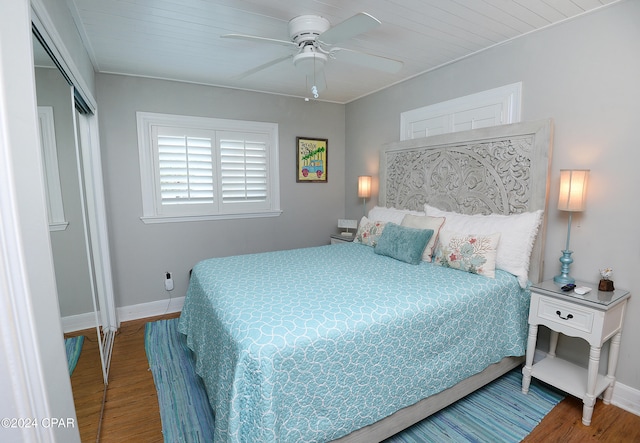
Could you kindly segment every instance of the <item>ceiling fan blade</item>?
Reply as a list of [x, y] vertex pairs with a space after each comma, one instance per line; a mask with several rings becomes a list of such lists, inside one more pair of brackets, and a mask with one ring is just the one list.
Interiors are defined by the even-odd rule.
[[317, 37], [317, 40], [324, 44], [331, 45], [347, 40], [355, 36], [370, 30], [380, 25], [381, 22], [367, 13], [361, 12], [347, 19], [324, 32]]
[[288, 41], [257, 36], [240, 34], [226, 34], [219, 37], [225, 38], [245, 40], [270, 44], [275, 44], [289, 47], [293, 48], [298, 49], [298, 45], [292, 41]]
[[337, 60], [355, 64], [365, 67], [389, 73], [397, 73], [402, 67], [404, 62], [384, 57], [360, 52], [341, 48], [334, 48], [329, 55]]
[[293, 55], [286, 55], [288, 56], [281, 57], [263, 64], [253, 68], [240, 74], [235, 77], [238, 79], [242, 79], [248, 76], [265, 69], [276, 64], [280, 63], [293, 57]]

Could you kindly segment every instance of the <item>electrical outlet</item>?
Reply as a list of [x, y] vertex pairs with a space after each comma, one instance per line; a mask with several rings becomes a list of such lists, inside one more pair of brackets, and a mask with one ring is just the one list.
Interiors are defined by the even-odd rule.
[[165, 283], [165, 289], [168, 291], [170, 291], [174, 289], [174, 283], [172, 277], [171, 272], [165, 272], [165, 280], [164, 285]]

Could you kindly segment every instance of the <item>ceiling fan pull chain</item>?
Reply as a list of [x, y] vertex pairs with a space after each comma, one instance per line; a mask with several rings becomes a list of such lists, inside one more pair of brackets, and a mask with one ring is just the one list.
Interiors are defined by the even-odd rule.
[[311, 89], [314, 98], [317, 99], [319, 96], [316, 79], [316, 58], [314, 55], [313, 62], [313, 85]]

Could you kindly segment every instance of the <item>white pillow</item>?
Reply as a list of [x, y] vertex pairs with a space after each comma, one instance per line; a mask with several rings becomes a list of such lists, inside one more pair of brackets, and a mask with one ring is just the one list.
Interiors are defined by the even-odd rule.
[[498, 232], [501, 234], [497, 250], [496, 267], [506, 271], [516, 276], [521, 287], [525, 288], [527, 284], [530, 261], [530, 257], [542, 218], [543, 210], [510, 215], [493, 214], [489, 215], [467, 215], [441, 210], [425, 204], [425, 211], [427, 215], [447, 218], [441, 231], [454, 231], [462, 233], [485, 234], [490, 234]]
[[433, 230], [433, 234], [426, 246], [422, 256], [422, 261], [431, 262], [433, 253], [438, 237], [439, 232], [445, 221], [445, 217], [418, 216], [416, 215], [408, 214], [404, 216], [401, 225], [403, 226], [421, 229], [429, 229]]
[[367, 218], [373, 221], [392, 222], [401, 225], [402, 222], [405, 215], [410, 214], [416, 215], [420, 215], [424, 216], [425, 212], [405, 210], [403, 209], [389, 208], [376, 206], [370, 210]]

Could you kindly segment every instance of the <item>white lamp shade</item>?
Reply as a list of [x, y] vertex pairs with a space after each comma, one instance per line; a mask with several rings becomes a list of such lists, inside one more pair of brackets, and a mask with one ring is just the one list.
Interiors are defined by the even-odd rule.
[[371, 182], [372, 176], [358, 176], [358, 198], [370, 198], [371, 194]]
[[585, 210], [586, 204], [586, 194], [589, 170], [560, 170], [560, 186], [558, 208], [560, 210], [574, 212], [580, 212]]

